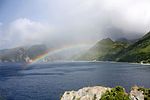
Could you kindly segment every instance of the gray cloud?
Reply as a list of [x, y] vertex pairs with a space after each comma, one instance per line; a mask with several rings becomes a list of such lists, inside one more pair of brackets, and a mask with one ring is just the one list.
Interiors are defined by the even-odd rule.
[[80, 0], [72, 1], [64, 0], [63, 3], [61, 1], [61, 10], [59, 9], [62, 15], [60, 21], [62, 21], [60, 25], [63, 24], [61, 27], [63, 31], [61, 31], [66, 33], [69, 37], [69, 33], [72, 36], [76, 35], [74, 36], [81, 38], [86, 40], [87, 38], [94, 37], [95, 41], [103, 37], [111, 36], [115, 38], [125, 36], [123, 37], [132, 38], [130, 39], [135, 38], [140, 36], [149, 31], [150, 17], [150, 11], [149, 13], [150, 5], [150, 1], [148, 0], [98, 0]]
[[5, 43], [9, 48], [10, 44], [11, 46], [15, 46], [24, 44], [27, 45], [27, 44], [46, 43], [51, 45], [54, 44], [60, 46], [58, 45], [68, 44], [87, 43], [96, 42], [96, 41], [105, 37], [110, 37], [114, 38], [125, 37], [130, 38], [130, 39], [138, 37], [149, 31], [150, 21], [150, 1], [148, 0], [57, 0], [52, 2], [51, 0], [38, 0], [37, 3], [38, 3], [45, 9], [40, 9], [42, 14], [42, 10], [44, 12], [43, 16], [47, 15], [46, 23], [43, 22], [39, 20], [40, 21], [34, 21], [30, 19], [26, 18], [20, 18], [13, 21], [9, 23], [9, 25], [4, 30], [0, 31], [0, 34], [5, 33], [3, 40], [1, 38], [1, 41], [5, 41]]
[[28, 19], [24, 18], [19, 18], [21, 19], [14, 20], [13, 22], [9, 23], [9, 24], [6, 29], [3, 30], [0, 35], [2, 35], [0, 36], [4, 38], [1, 38], [2, 43], [0, 44], [2, 45], [6, 45], [6, 49], [8, 47], [10, 48], [16, 46], [14, 47], [18, 46], [27, 45], [40, 44], [44, 42], [44, 41], [47, 37], [47, 36], [49, 37], [53, 35], [54, 31], [54, 29], [48, 25], [47, 24], [43, 24], [39, 22], [32, 21]]

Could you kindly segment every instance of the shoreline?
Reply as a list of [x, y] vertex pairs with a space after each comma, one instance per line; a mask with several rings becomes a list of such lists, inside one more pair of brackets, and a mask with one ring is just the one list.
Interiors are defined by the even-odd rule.
[[[123, 63], [132, 64], [145, 65], [150, 65], [150, 63], [143, 63], [129, 62], [124, 62], [110, 61], [73, 61], [69, 60], [71, 61], [67, 60], [69, 61], [57, 61], [43, 62], [38, 62], [34, 64], [39, 64], [52, 63], [66, 63], [79, 62], [87, 62], [92, 63], [96, 62], [96, 63], [100, 62], [105, 63]], [[29, 63], [21, 62], [0, 62], [0, 64], [27, 64]]]

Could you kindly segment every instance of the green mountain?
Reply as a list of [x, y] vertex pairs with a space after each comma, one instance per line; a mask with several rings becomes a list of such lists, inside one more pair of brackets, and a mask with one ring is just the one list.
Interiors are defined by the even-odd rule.
[[131, 45], [127, 48], [124, 50], [123, 50], [116, 55], [116, 61], [125, 62], [142, 62], [140, 61], [146, 62], [150, 62], [150, 32], [148, 33], [138, 40], [138, 41]]
[[[136, 62], [140, 63], [141, 62], [150, 63], [150, 32], [149, 32], [141, 38], [135, 41], [130, 41], [124, 38], [120, 38], [120, 39], [114, 41], [109, 38], [103, 39], [99, 41], [92, 47], [85, 52], [81, 54], [76, 54], [78, 55], [74, 57], [72, 54], [74, 53], [71, 53], [79, 50], [72, 51], [71, 49], [70, 53], [69, 55], [69, 51], [65, 51], [63, 52], [57, 53], [48, 57], [48, 59], [52, 60], [61, 59], [65, 60], [65, 56], [68, 60], [69, 57], [73, 56], [72, 59], [73, 58], [76, 60], [80, 60], [91, 61], [95, 60], [100, 61], [109, 61], [128, 62]], [[44, 45], [34, 45], [30, 47], [21, 47], [10, 49], [0, 50], [0, 62], [26, 62], [29, 60], [35, 59], [37, 57], [47, 52], [48, 48]], [[69, 56], [67, 57], [66, 55], [68, 54]]]
[[95, 46], [94, 46], [85, 53], [81, 55], [78, 59], [79, 60], [87, 60], [91, 61], [93, 60], [106, 61], [110, 61], [127, 62], [135, 62], [139, 63], [141, 62], [146, 63], [150, 63], [150, 32], [149, 32], [141, 38], [137, 40], [132, 43], [129, 41], [123, 38], [115, 41], [111, 40], [110, 38], [104, 39], [96, 43]]
[[39, 56], [45, 53], [46, 51], [47, 53], [47, 47], [44, 45], [34, 45], [30, 47], [20, 47], [9, 49], [0, 50], [0, 62], [27, 62], [32, 59], [34, 59]]
[[107, 39], [104, 39], [96, 43], [95, 46], [94, 46], [85, 53], [83, 54], [79, 57], [78, 56], [78, 60], [90, 60], [88, 61], [95, 60], [113, 60], [114, 58], [113, 54], [114, 55], [115, 55], [124, 49], [128, 47], [128, 43], [127, 43], [123, 41], [114, 41], [109, 38], [105, 38]]

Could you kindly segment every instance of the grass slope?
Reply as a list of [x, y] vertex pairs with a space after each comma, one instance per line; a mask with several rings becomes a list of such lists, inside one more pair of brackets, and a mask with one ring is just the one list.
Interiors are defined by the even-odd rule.
[[91, 60], [89, 61], [94, 60], [111, 60], [115, 59], [113, 57], [115, 56], [112, 56], [116, 54], [127, 47], [127, 44], [123, 42], [116, 41], [116, 42], [111, 40], [110, 38], [105, 38], [107, 39], [104, 39], [96, 43], [95, 46], [94, 46], [78, 58], [78, 60]]
[[140, 62], [142, 61], [146, 62], [150, 62], [150, 32], [148, 33], [136, 42], [135, 43], [131, 45], [127, 48], [124, 50], [123, 50], [116, 55], [116, 61], [127, 62]]

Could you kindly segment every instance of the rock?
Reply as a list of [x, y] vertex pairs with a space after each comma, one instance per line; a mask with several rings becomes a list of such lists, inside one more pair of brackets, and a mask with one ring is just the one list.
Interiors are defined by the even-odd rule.
[[[109, 91], [115, 90], [113, 89], [116, 89], [114, 93], [117, 93], [118, 89], [118, 88], [115, 87], [115, 88], [104, 87], [100, 86], [95, 86], [93, 87], [87, 87], [80, 89], [77, 91], [66, 91], [61, 98], [61, 100], [100, 100], [103, 94], [106, 93], [107, 89]], [[130, 98], [126, 99], [125, 100], [144, 100], [144, 98], [147, 96], [143, 94], [147, 94], [148, 96], [149, 90], [150, 89], [145, 88], [137, 87], [139, 86], [136, 86], [132, 87], [132, 88], [129, 94], [124, 91], [125, 92], [120, 92], [125, 94]], [[119, 95], [122, 97], [124, 97], [121, 94]], [[113, 96], [112, 94], [108, 96]], [[146, 99], [145, 100], [150, 100], [148, 99], [150, 98]], [[125, 99], [122, 99], [120, 100], [124, 100]], [[117, 94], [116, 98], [118, 96]], [[112, 91], [111, 93], [113, 93]], [[144, 89], [146, 90], [143, 90]], [[115, 98], [115, 95], [114, 96]]]
[[138, 91], [139, 87], [135, 86], [133, 87], [132, 88], [132, 89], [130, 93], [130, 96], [131, 100], [144, 100], [144, 98], [143, 91], [139, 91], [139, 89]]
[[93, 87], [87, 87], [80, 89], [77, 91], [66, 91], [61, 98], [61, 100], [99, 100], [104, 93], [108, 90], [111, 90], [111, 88], [99, 86], [95, 86]]

